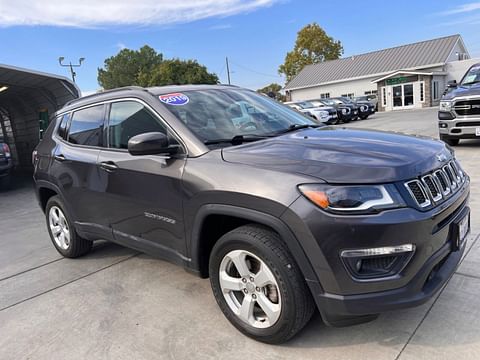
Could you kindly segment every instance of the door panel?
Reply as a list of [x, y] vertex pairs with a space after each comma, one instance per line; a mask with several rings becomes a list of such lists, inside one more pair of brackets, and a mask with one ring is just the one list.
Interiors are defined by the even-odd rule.
[[105, 113], [105, 105], [96, 105], [73, 112], [68, 129], [68, 135], [66, 127], [60, 129], [59, 135], [63, 140], [59, 141], [54, 153], [54, 157], [51, 168], [52, 177], [57, 180], [57, 184], [60, 188], [68, 209], [73, 217], [79, 230], [95, 233], [100, 237], [111, 238], [108, 224], [102, 224], [96, 210], [96, 205], [101, 197], [99, 183], [99, 174], [97, 164], [100, 148], [103, 144], [103, 132]]
[[[185, 249], [181, 181], [186, 159], [181, 158], [177, 159], [160, 156], [133, 156], [123, 151], [101, 150], [98, 160], [101, 186], [104, 192], [99, 211], [101, 217], [111, 224], [115, 238], [121, 242], [130, 241], [130, 245], [140, 249], [144, 248], [141, 240], [145, 240], [161, 247], [169, 248], [181, 254], [185, 254]], [[102, 166], [103, 162], [117, 167], [114, 169]]]
[[151, 251], [156, 249], [181, 258], [185, 251], [182, 199], [182, 177], [186, 159], [185, 155], [163, 156], [159, 155], [143, 156], [133, 156], [127, 151], [129, 139], [136, 135], [148, 132], [161, 132], [169, 136], [171, 144], [179, 144], [171, 135], [162, 119], [143, 103], [131, 100], [113, 102], [110, 106], [108, 124], [108, 149], [101, 150], [98, 160], [98, 168], [100, 172], [100, 182], [103, 189], [103, 199], [98, 206], [101, 216], [111, 227], [116, 240], [138, 249]]

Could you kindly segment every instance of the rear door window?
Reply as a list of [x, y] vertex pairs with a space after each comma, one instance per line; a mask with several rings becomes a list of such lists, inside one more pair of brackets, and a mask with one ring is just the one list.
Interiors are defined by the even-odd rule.
[[73, 144], [91, 146], [102, 146], [105, 106], [102, 104], [76, 111], [72, 114], [72, 119], [69, 131], [68, 141]]

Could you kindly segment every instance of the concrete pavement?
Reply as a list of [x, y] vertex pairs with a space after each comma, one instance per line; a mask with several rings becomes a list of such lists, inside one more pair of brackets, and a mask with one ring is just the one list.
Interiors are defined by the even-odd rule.
[[[317, 314], [304, 331], [287, 344], [279, 346], [261, 344], [243, 336], [223, 317], [212, 296], [208, 280], [199, 279], [168, 263], [106, 242], [99, 242], [88, 256], [73, 260], [61, 258], [54, 249], [47, 235], [44, 218], [36, 203], [28, 180], [20, 180], [13, 190], [0, 193], [0, 359], [246, 359], [479, 359], [480, 352], [480, 242], [475, 240], [480, 231], [477, 219], [480, 209], [480, 161], [480, 140], [463, 141], [456, 149], [459, 158], [472, 179], [472, 232], [463, 262], [448, 284], [437, 297], [421, 307], [384, 314], [371, 323], [344, 328], [330, 328], [323, 325]], [[347, 126], [391, 130], [433, 136], [437, 134], [435, 109], [376, 114], [371, 118]]]

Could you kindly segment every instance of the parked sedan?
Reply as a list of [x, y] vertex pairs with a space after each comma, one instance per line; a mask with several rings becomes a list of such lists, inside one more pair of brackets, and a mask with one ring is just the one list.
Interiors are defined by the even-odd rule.
[[337, 124], [338, 120], [337, 110], [333, 107], [327, 107], [323, 106], [323, 107], [316, 106], [312, 103], [308, 101], [301, 101], [297, 102], [287, 102], [284, 104], [294, 109], [310, 116], [318, 121], [328, 124]]
[[314, 100], [310, 100], [309, 102], [318, 107], [332, 107], [336, 109], [338, 118], [338, 122], [348, 123], [353, 120], [356, 120], [357, 114], [354, 112], [352, 107], [348, 105], [345, 105], [339, 102], [336, 102], [330, 99], [316, 99]]

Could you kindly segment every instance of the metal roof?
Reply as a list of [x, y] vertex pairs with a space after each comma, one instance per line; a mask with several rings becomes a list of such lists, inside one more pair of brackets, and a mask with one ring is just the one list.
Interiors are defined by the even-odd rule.
[[29, 101], [38, 100], [37, 102], [44, 102], [45, 98], [54, 108], [58, 108], [62, 106], [70, 100], [80, 96], [80, 90], [72, 81], [65, 77], [3, 64], [0, 64], [0, 86], [8, 86], [8, 89], [0, 94], [0, 103], [5, 103], [9, 99], [23, 97]]
[[443, 65], [446, 61], [451, 53], [456, 43], [462, 39], [459, 34], [400, 46], [376, 51], [311, 65], [304, 67], [301, 72], [286, 85], [284, 89], [288, 90], [313, 86], [331, 82], [338, 82], [344, 80], [378, 75], [387, 73], [402, 69], [404, 70], [422, 67], [426, 67], [430, 65]]

